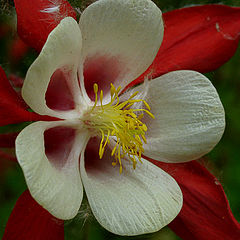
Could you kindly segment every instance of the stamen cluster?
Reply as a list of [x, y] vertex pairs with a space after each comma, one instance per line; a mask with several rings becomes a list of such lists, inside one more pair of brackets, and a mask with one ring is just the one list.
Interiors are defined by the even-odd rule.
[[[154, 118], [153, 114], [150, 111], [150, 107], [144, 99], [133, 99], [137, 96], [138, 92], [136, 92], [130, 96], [128, 100], [120, 103], [119, 94], [121, 87], [115, 88], [111, 83], [111, 101], [107, 104], [103, 105], [103, 90], [100, 91], [100, 106], [97, 106], [98, 100], [98, 85], [94, 83], [95, 103], [91, 109], [84, 117], [84, 122], [87, 127], [94, 135], [98, 134], [101, 136], [101, 140], [99, 150], [99, 157], [102, 158], [107, 144], [110, 145], [114, 144], [111, 153], [115, 160], [112, 163], [113, 167], [119, 164], [120, 168], [119, 170], [122, 174], [122, 159], [128, 160], [132, 161], [133, 168], [136, 169], [137, 159], [141, 162], [141, 156], [144, 151], [143, 146], [143, 142], [146, 143], [145, 134], [147, 130], [147, 126], [141, 120], [146, 112], [150, 117]], [[142, 108], [138, 109], [131, 108], [134, 104], [141, 102], [145, 105], [146, 109]], [[110, 136], [112, 136], [112, 140], [110, 144]]]

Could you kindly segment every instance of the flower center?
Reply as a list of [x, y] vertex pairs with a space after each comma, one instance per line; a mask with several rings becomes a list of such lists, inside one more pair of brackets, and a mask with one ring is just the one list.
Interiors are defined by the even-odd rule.
[[[107, 104], [103, 105], [103, 93], [102, 89], [99, 96], [101, 105], [97, 107], [98, 97], [98, 86], [95, 82], [94, 86], [95, 102], [92, 108], [86, 113], [82, 119], [85, 125], [93, 135], [101, 135], [101, 140], [99, 148], [99, 157], [102, 158], [107, 144], [112, 148], [111, 154], [115, 159], [112, 163], [113, 167], [119, 164], [120, 169], [119, 170], [122, 174], [122, 159], [127, 159], [131, 161], [134, 169], [136, 168], [137, 160], [141, 163], [141, 156], [144, 151], [143, 146], [143, 142], [146, 143], [145, 134], [147, 130], [147, 126], [141, 120], [145, 113], [154, 118], [153, 114], [150, 111], [150, 107], [144, 99], [132, 99], [139, 93], [136, 92], [130, 96], [128, 100], [120, 103], [119, 94], [121, 87], [115, 88], [111, 83], [111, 101]], [[142, 108], [136, 109], [132, 108], [134, 104], [141, 102], [145, 105], [146, 109]], [[112, 139], [110, 142], [110, 135]]]

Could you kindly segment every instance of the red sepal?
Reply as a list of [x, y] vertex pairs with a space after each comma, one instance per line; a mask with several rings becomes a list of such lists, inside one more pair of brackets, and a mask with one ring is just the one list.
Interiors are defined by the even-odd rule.
[[3, 104], [4, 106], [4, 103], [9, 104], [15, 105], [17, 107], [21, 108], [25, 108], [25, 105], [22, 99], [18, 97], [17, 93], [15, 91], [12, 87], [4, 71], [0, 65], [0, 99], [1, 99], [0, 103], [1, 109]]
[[5, 229], [4, 235], [2, 240], [60, 240], [64, 240], [64, 222], [54, 217], [39, 205], [30, 195], [29, 191], [25, 191], [20, 197], [17, 202], [11, 214]]
[[8, 80], [6, 75], [4, 71], [0, 65], [0, 126], [17, 123], [29, 121], [47, 120], [55, 120], [57, 119], [46, 116], [41, 116], [35, 113], [27, 111], [26, 109], [26, 105], [23, 101], [18, 95], [12, 87]]
[[26, 0], [14, 0], [17, 14], [17, 25], [18, 33], [21, 38], [25, 43], [34, 48], [38, 51], [40, 51], [46, 40], [49, 34], [60, 22], [64, 18], [68, 16], [72, 17], [76, 19], [76, 14], [74, 10], [69, 3], [65, 0], [59, 0], [55, 1], [49, 0], [36, 0], [32, 1]]
[[202, 5], [174, 10], [163, 14], [164, 24], [164, 39], [157, 55], [154, 61], [147, 71], [138, 78], [132, 85], [142, 81], [144, 77], [148, 75], [155, 78], [168, 72], [178, 70], [194, 70], [203, 73], [215, 70], [231, 58], [237, 49], [240, 37], [240, 8], [221, 5]]
[[176, 164], [170, 164], [162, 163], [157, 161], [151, 160], [153, 163], [161, 168], [171, 175], [178, 183], [183, 193], [183, 207], [179, 214], [168, 226], [179, 236], [184, 240], [227, 240], [240, 239], [240, 224], [237, 222], [232, 213], [227, 199], [223, 189], [219, 181], [200, 164], [198, 162], [194, 161], [186, 163]]

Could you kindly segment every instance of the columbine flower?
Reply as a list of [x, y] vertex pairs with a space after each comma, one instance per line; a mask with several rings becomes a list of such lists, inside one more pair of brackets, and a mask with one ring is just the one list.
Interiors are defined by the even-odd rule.
[[156, 55], [163, 36], [163, 24], [160, 11], [155, 4], [147, 0], [130, 1], [116, 0], [101, 0], [88, 7], [82, 14], [79, 25], [73, 18], [67, 17], [51, 32], [40, 54], [28, 71], [22, 92], [23, 97], [28, 105], [37, 113], [63, 119], [59, 121], [34, 123], [25, 128], [18, 136], [16, 142], [16, 154], [24, 173], [29, 190], [36, 201], [56, 217], [62, 219], [72, 219], [78, 212], [83, 196], [83, 185], [93, 213], [100, 224], [110, 231], [122, 235], [134, 235], [157, 231], [175, 218], [182, 206], [182, 196], [181, 191], [174, 179], [165, 172], [146, 160], [144, 156], [166, 162], [181, 162], [196, 159], [211, 150], [221, 137], [225, 126], [224, 111], [215, 89], [207, 78], [197, 72], [189, 71], [180, 71], [172, 72], [125, 92], [120, 92], [133, 80], [146, 70]]

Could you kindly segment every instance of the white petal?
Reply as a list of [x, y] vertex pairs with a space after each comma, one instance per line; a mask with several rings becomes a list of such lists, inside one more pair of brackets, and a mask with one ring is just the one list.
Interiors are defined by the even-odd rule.
[[118, 166], [114, 167], [111, 164], [111, 159], [109, 150], [105, 151], [103, 159], [96, 159], [91, 163], [92, 160], [86, 155], [85, 163], [83, 156], [81, 156], [80, 167], [81, 176], [91, 209], [98, 222], [105, 228], [111, 232], [121, 235], [138, 235], [157, 231], [172, 221], [178, 214], [182, 206], [182, 194], [180, 188], [172, 177], [156, 166], [143, 159], [143, 164], [138, 164], [135, 171], [130, 163], [124, 160], [124, 169], [120, 175]]
[[77, 76], [77, 71], [79, 66], [82, 41], [81, 33], [77, 22], [73, 18], [67, 17], [61, 21], [59, 25], [50, 33], [46, 42], [40, 54], [28, 70], [22, 91], [23, 98], [30, 107], [36, 112], [43, 115], [47, 115], [66, 119], [77, 113], [74, 110], [70, 111], [54, 111], [47, 106], [45, 96], [49, 83], [53, 74], [58, 70], [63, 71], [67, 76], [68, 86], [76, 103], [81, 102]]
[[[224, 110], [216, 90], [209, 80], [201, 74], [193, 71], [176, 71], [164, 75], [151, 81], [147, 95], [145, 99], [151, 107], [151, 112], [155, 115], [155, 120], [148, 118], [144, 120], [149, 128], [146, 135], [147, 143], [144, 147], [145, 150], [144, 155], [157, 160], [168, 162], [183, 162], [196, 159], [209, 152], [219, 141], [224, 131], [225, 125], [225, 117]], [[141, 85], [134, 90], [142, 91], [146, 90]]]
[[[60, 121], [58, 122], [36, 122], [26, 127], [18, 136], [16, 140], [16, 153], [18, 161], [23, 170], [28, 187], [34, 199], [54, 216], [60, 219], [71, 219], [77, 214], [82, 200], [83, 193], [83, 189], [80, 177], [79, 168], [79, 157], [86, 140], [86, 135], [84, 132], [76, 135], [71, 150], [67, 156], [67, 159], [64, 166], [59, 166], [50, 161], [47, 157], [45, 152], [44, 137], [44, 132], [48, 129], [60, 126], [68, 127], [72, 126], [66, 121]], [[59, 139], [56, 139], [56, 146], [59, 142]]]
[[108, 90], [112, 82], [116, 88], [120, 85], [123, 87], [143, 73], [152, 62], [156, 55], [162, 41], [163, 35], [163, 24], [161, 11], [152, 1], [148, 0], [99, 0], [89, 6], [83, 13], [80, 19], [80, 26], [83, 37], [83, 57], [85, 60], [85, 69], [94, 65], [96, 78], [96, 82], [102, 81], [102, 89], [108, 82], [107, 88]]

